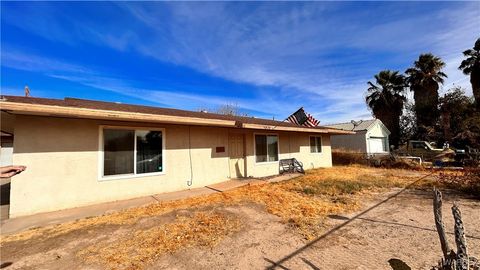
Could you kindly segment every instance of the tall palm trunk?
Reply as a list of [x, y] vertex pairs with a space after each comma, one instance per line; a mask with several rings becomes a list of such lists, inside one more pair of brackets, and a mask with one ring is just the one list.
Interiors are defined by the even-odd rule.
[[470, 81], [472, 86], [472, 89], [476, 104], [477, 111], [479, 111], [480, 113], [480, 68], [474, 68], [471, 73], [470, 77]]
[[392, 145], [394, 145], [396, 148], [399, 144], [400, 140], [400, 120], [401, 114], [395, 113], [392, 115], [391, 132], [391, 133], [389, 137]]
[[395, 147], [399, 146], [400, 136], [400, 120], [402, 109], [397, 110], [391, 107], [379, 109], [373, 111], [375, 118], [381, 120], [384, 125], [388, 128], [391, 133], [389, 137], [389, 144]]
[[452, 140], [451, 127], [451, 117], [449, 112], [443, 112], [441, 117], [442, 121], [443, 133], [444, 138], [446, 141], [450, 141]]
[[434, 125], [437, 121], [439, 116], [438, 109], [439, 100], [438, 97], [438, 89], [439, 87], [437, 83], [432, 81], [422, 86], [418, 85], [413, 88], [414, 92], [415, 107], [415, 111], [417, 119], [417, 125], [426, 127]]

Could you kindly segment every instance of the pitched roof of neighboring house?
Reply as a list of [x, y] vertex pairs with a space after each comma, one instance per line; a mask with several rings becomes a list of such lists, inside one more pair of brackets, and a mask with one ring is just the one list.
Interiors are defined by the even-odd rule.
[[93, 119], [102, 119], [126, 121], [155, 122], [212, 126], [234, 127], [241, 128], [276, 130], [320, 133], [341, 134], [351, 134], [351, 132], [339, 130], [334, 128], [318, 126], [316, 127], [305, 127], [286, 122], [250, 117], [235, 116], [201, 112], [146, 106], [89, 100], [73, 98], [57, 99], [39, 98], [16, 96], [6, 96], [2, 95], [0, 98], [0, 106], [1, 110], [8, 111], [18, 114], [43, 115], [71, 117]]
[[324, 127], [334, 128], [343, 130], [348, 131], [356, 131], [354, 132], [361, 131], [366, 131], [376, 123], [379, 122], [381, 123], [381, 121], [377, 119], [370, 119], [368, 120], [350, 121], [350, 122], [327, 125]]

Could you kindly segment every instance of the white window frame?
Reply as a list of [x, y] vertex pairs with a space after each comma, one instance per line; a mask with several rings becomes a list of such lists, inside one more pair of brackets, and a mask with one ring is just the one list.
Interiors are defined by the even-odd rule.
[[[323, 153], [323, 140], [322, 136], [316, 135], [310, 135], [309, 138], [309, 145], [310, 153], [313, 154], [319, 154]], [[310, 146], [310, 141], [312, 137], [316, 138], [320, 138], [320, 152], [312, 152], [311, 145]], [[316, 143], [316, 140], [315, 141]]]
[[[279, 162], [280, 158], [280, 137], [278, 133], [254, 133], [253, 136], [254, 155], [254, 159], [255, 165], [259, 165], [276, 164]], [[277, 136], [277, 147], [278, 159], [277, 161], [273, 161], [257, 162], [257, 158], [256, 141], [255, 139], [256, 135], [275, 136]], [[268, 158], [268, 143], [267, 145], [267, 160]]]
[[[165, 149], [166, 143], [166, 135], [165, 128], [151, 127], [125, 126], [99, 125], [99, 136], [98, 165], [98, 180], [103, 181], [123, 179], [127, 179], [143, 177], [166, 175], [166, 163], [165, 165], [166, 157], [165, 159], [166, 153]], [[104, 173], [104, 139], [103, 137], [104, 129], [117, 129], [134, 130], [134, 174], [124, 174], [105, 176]], [[136, 167], [137, 159], [137, 131], [162, 131], [162, 172], [156, 172], [137, 174], [137, 165]]]

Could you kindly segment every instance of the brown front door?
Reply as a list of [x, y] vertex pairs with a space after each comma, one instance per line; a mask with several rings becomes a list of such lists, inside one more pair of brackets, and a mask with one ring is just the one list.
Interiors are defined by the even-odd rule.
[[244, 147], [244, 134], [238, 134], [232, 133], [234, 134], [229, 134], [229, 158], [230, 174], [230, 178], [238, 178], [245, 177], [245, 170]]

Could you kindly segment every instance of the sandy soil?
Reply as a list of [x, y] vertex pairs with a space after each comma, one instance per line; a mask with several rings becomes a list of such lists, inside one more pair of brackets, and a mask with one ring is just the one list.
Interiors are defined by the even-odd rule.
[[[396, 192], [375, 195], [362, 211], [371, 208], [368, 212], [354, 219], [341, 228], [331, 233], [327, 231], [350, 220], [356, 214], [330, 216], [326, 221], [328, 225], [325, 236], [311, 242], [307, 242], [289, 226], [281, 223], [278, 217], [266, 213], [263, 207], [253, 204], [227, 207], [217, 206], [215, 210], [239, 216], [243, 224], [242, 230], [228, 237], [213, 249], [199, 248], [188, 248], [159, 258], [147, 269], [262, 269], [272, 266], [272, 262], [281, 262], [278, 268], [297, 269], [391, 269], [388, 261], [393, 258], [403, 261], [413, 269], [429, 269], [442, 256], [432, 216], [430, 192], [409, 190], [378, 205], [375, 205]], [[56, 237], [7, 243], [1, 250], [1, 256], [3, 269], [103, 269], [99, 266], [88, 264], [76, 256], [77, 252], [94, 243], [113, 239], [132, 227], [108, 225], [92, 230], [80, 230]], [[459, 202], [466, 226], [470, 253], [480, 258], [480, 201], [471, 200], [455, 193], [446, 193], [444, 197], [444, 217], [452, 246], [453, 242], [453, 220], [449, 209], [454, 199]], [[172, 221], [178, 213], [173, 213], [141, 220], [134, 225], [135, 229], [152, 227], [159, 223]]]
[[[285, 267], [291, 269], [391, 269], [389, 263], [391, 259], [401, 260], [413, 269], [429, 269], [436, 264], [442, 253], [433, 220], [431, 192], [427, 192], [416, 190], [409, 190], [377, 206], [373, 205], [371, 210], [357, 218], [340, 229], [316, 241], [311, 242], [309, 247], [296, 254], [281, 264]], [[480, 226], [478, 226], [480, 218], [480, 201], [471, 200], [454, 193], [444, 193], [443, 209], [444, 213], [444, 220], [451, 247], [454, 248], [453, 219], [450, 209], [454, 201], [459, 202], [467, 234], [467, 241], [470, 253], [478, 258], [480, 254]], [[330, 216], [332, 223], [342, 224], [346, 221], [343, 217], [352, 217], [353, 215], [339, 216]]]

